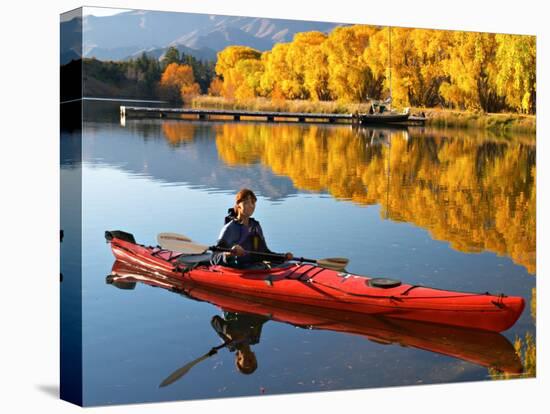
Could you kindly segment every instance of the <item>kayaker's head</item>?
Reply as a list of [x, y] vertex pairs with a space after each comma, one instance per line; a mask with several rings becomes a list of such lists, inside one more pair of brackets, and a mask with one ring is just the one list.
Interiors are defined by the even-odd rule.
[[234, 209], [236, 214], [239, 221], [246, 220], [251, 217], [254, 212], [257, 198], [252, 190], [244, 188], [237, 193], [235, 201], [235, 205]]
[[255, 355], [248, 344], [241, 344], [237, 346], [236, 355], [235, 354], [236, 360], [235, 360], [237, 368], [240, 372], [247, 375], [253, 373], [257, 368], [257, 360]]

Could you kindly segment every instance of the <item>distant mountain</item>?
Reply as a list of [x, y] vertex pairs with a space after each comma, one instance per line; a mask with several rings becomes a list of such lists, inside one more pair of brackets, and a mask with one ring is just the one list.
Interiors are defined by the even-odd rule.
[[230, 26], [219, 26], [210, 31], [194, 31], [183, 36], [170, 44], [172, 45], [181, 44], [194, 49], [200, 49], [206, 47], [214, 50], [219, 51], [230, 45], [244, 45], [252, 47], [258, 50], [263, 51], [271, 49], [275, 42], [271, 38], [259, 37], [246, 32], [239, 28]]
[[83, 37], [82, 32], [82, 21], [79, 17], [75, 17], [62, 23], [60, 30], [60, 39], [61, 43], [60, 48], [61, 52], [60, 57], [61, 64], [65, 64], [71, 62], [71, 60], [79, 60], [82, 56], [82, 41]]
[[[290, 42], [296, 33], [306, 31], [320, 31], [328, 33], [339, 24], [332, 23], [262, 18], [242, 17], [154, 11], [129, 11], [115, 15], [99, 17], [86, 15], [83, 20], [83, 57], [95, 57], [101, 60], [124, 60], [138, 55], [143, 52], [160, 57], [171, 46], [177, 46], [182, 51], [202, 60], [215, 58], [215, 54], [229, 45], [245, 45], [262, 51], [271, 49], [276, 42]], [[70, 33], [74, 26], [69, 26], [69, 22], [63, 22], [62, 33]], [[62, 49], [62, 56], [69, 51]]]

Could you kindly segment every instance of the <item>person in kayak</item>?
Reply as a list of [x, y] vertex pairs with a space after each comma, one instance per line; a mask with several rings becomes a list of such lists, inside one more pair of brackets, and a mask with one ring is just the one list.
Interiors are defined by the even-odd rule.
[[280, 260], [275, 259], [271, 256], [263, 256], [260, 254], [248, 254], [247, 251], [272, 254], [278, 254], [272, 252], [267, 246], [260, 223], [251, 217], [255, 210], [257, 198], [252, 190], [243, 187], [237, 194], [235, 200], [235, 207], [228, 209], [228, 214], [225, 219], [225, 224], [220, 233], [216, 246], [224, 248], [230, 248], [231, 252], [221, 252], [214, 255], [213, 260], [213, 264], [223, 264], [229, 266], [241, 268], [249, 268], [261, 265], [264, 260], [279, 263], [293, 259], [293, 254], [289, 252], [280, 255]]
[[258, 363], [254, 352], [252, 351], [251, 346], [259, 343], [263, 324], [270, 319], [257, 315], [224, 311], [223, 318], [217, 315], [212, 318], [211, 325], [219, 336], [227, 345], [228, 350], [235, 353], [235, 363], [238, 370], [242, 373], [247, 375], [252, 373], [257, 369]]

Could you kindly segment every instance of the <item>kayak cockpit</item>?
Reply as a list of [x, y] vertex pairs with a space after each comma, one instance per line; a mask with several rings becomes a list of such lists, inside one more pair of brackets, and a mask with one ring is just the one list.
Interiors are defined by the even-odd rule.
[[209, 266], [211, 264], [212, 254], [211, 252], [207, 252], [202, 254], [182, 255], [178, 256], [177, 261], [178, 263], [183, 265], [187, 267], [191, 266], [192, 267], [203, 265]]

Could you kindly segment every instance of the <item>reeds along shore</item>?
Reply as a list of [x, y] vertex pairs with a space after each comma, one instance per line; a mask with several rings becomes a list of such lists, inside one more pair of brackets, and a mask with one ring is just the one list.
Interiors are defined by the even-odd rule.
[[[495, 132], [531, 134], [536, 134], [536, 116], [508, 113], [491, 114], [491, 113], [428, 108], [410, 108], [413, 114], [425, 113], [427, 119], [426, 126], [449, 128], [476, 129], [487, 129]], [[247, 100], [232, 100], [221, 97], [207, 96], [196, 96], [185, 105], [195, 108], [202, 108], [239, 110], [310, 113], [363, 113], [368, 111], [371, 103], [342, 103], [334, 101], [282, 100], [273, 100], [265, 98], [255, 98]]]

